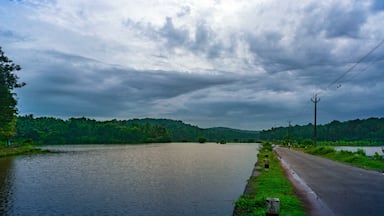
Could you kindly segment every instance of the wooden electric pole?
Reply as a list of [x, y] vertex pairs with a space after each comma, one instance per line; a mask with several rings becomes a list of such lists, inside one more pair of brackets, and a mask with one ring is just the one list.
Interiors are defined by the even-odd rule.
[[318, 98], [316, 93], [312, 99], [311, 97], [311, 100], [314, 104], [315, 105], [314, 108], [314, 144], [316, 147], [317, 133], [316, 129], [317, 125], [317, 104], [320, 100], [319, 96]]

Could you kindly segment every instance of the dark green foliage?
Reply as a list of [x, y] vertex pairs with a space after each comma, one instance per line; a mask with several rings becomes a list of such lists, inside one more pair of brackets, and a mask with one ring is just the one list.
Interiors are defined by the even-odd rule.
[[8, 59], [0, 47], [0, 142], [7, 140], [15, 134], [15, 123], [17, 111], [16, 104], [17, 104], [16, 95], [12, 90], [15, 88], [19, 88], [26, 84], [24, 83], [18, 83], [18, 77], [13, 72], [18, 71], [22, 68], [20, 66], [13, 63], [12, 60]]
[[[361, 120], [357, 119], [344, 122], [334, 121], [324, 125], [317, 125], [317, 137], [318, 145], [326, 141], [328, 145], [332, 144], [328, 142], [336, 142], [331, 145], [343, 145], [343, 140], [346, 145], [362, 145], [371, 146], [383, 144], [384, 142], [384, 118], [367, 118], [369, 119]], [[260, 139], [265, 140], [283, 140], [287, 137], [288, 133], [290, 138], [297, 141], [300, 144], [310, 145], [313, 139], [313, 125], [311, 124], [302, 126], [282, 127], [272, 128], [268, 130], [264, 130], [260, 132]]]
[[377, 153], [379, 152], [375, 152], [374, 156], [373, 157], [374, 160], [383, 160], [383, 156], [379, 154]]
[[203, 129], [178, 121], [163, 119], [143, 119], [100, 121], [84, 118], [72, 118], [65, 120], [55, 118], [45, 117], [35, 118], [31, 115], [17, 118], [17, 132], [15, 139], [24, 142], [43, 144], [111, 144], [118, 143], [125, 144], [146, 143], [181, 142], [201, 142], [221, 140], [222, 142], [236, 140], [240, 141], [254, 139], [259, 135], [255, 132], [221, 128]]
[[364, 150], [363, 149], [359, 149], [356, 151], [356, 155], [357, 154], [361, 156], [366, 156], [366, 154]]
[[204, 143], [208, 140], [204, 137], [199, 137], [198, 140], [199, 143]]
[[130, 124], [125, 121], [112, 120], [102, 122], [85, 118], [71, 118], [65, 121], [60, 119], [44, 117], [39, 118], [35, 118], [31, 115], [17, 118], [17, 133], [15, 139], [26, 142], [33, 142], [39, 144], [125, 144], [146, 143], [150, 143], [154, 142], [159, 143], [171, 141], [168, 131], [163, 127], [158, 125], [142, 124]]

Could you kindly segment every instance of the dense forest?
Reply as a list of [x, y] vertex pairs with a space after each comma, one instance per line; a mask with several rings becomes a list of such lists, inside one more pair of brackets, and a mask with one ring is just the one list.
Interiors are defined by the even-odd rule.
[[226, 128], [217, 128], [203, 129], [179, 121], [164, 119], [144, 119], [122, 120], [98, 121], [92, 119], [82, 118], [72, 118], [65, 120], [49, 117], [43, 117], [35, 118], [31, 115], [26, 116], [18, 116], [16, 124], [16, 134], [14, 139], [21, 143], [52, 144], [125, 144], [148, 143], [179, 142], [194, 142], [198, 141], [203, 142], [207, 141], [214, 142], [255, 142], [258, 136], [258, 132], [238, 130]]
[[[362, 120], [359, 119], [342, 122], [335, 120], [327, 124], [317, 126], [317, 141], [329, 141], [333, 142], [338, 141], [345, 141], [349, 142], [356, 141], [369, 145], [370, 144], [375, 145], [384, 143], [384, 118], [370, 118]], [[313, 124], [310, 124], [302, 126], [297, 125], [288, 127], [279, 127], [261, 131], [259, 139], [263, 140], [291, 140], [301, 143], [310, 143], [313, 138], [314, 130]]]

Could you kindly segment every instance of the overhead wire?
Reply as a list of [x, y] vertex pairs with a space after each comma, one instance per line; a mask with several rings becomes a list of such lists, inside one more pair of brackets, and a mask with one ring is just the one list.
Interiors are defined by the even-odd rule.
[[[362, 57], [349, 68], [342, 74], [328, 85], [327, 88], [328, 89], [333, 85], [339, 82], [358, 65], [374, 52], [376, 50], [381, 46], [384, 44], [384, 39], [383, 39], [365, 55]], [[342, 87], [341, 86], [339, 83], [338, 88]], [[369, 64], [367, 67], [364, 71], [370, 66]]]
[[[333, 86], [333, 85], [338, 84], [336, 87], [337, 89], [341, 87], [341, 83], [340, 82], [346, 75], [354, 70], [359, 64], [365, 60], [374, 52], [384, 44], [384, 39], [378, 43], [363, 56], [350, 67], [343, 73], [338, 77], [336, 79], [329, 83], [326, 89], [328, 89]], [[297, 111], [288, 116], [290, 117], [288, 118], [294, 118], [299, 115], [308, 114], [309, 110], [308, 108], [309, 108], [310, 103], [306, 103], [306, 105], [300, 109], [299, 110], [301, 111]], [[365, 68], [362, 69], [362, 71], [366, 71], [375, 61], [373, 60], [368, 63]], [[315, 91], [314, 97], [317, 96], [315, 97], [319, 96], [319, 92]]]
[[[376, 60], [379, 58], [375, 58], [377, 59], [372, 60], [367, 63], [365, 67], [364, 67], [360, 70], [357, 71], [360, 73], [351, 74], [353, 75], [349, 76], [350, 77], [346, 79], [342, 82], [347, 82], [352, 80], [354, 79], [363, 72], [367, 71], [369, 67], [373, 65], [373, 64], [384, 60], [384, 59], [382, 60]], [[341, 82], [339, 82], [338, 87], [339, 89], [341, 86]]]
[[[384, 44], [384, 39], [383, 39], [374, 47], [367, 53], [363, 56], [350, 67], [343, 73], [333, 81], [329, 83], [329, 84], [326, 89], [327, 90], [331, 87], [337, 83], [336, 89], [338, 89], [341, 87], [341, 83], [340, 82], [346, 75], [352, 71], [362, 62], [375, 51], [381, 46]], [[319, 92], [317, 91], [315, 91], [314, 95], [311, 99], [312, 102], [316, 103], [321, 99], [317, 96], [319, 96]], [[366, 71], [371, 64], [375, 61], [371, 61], [363, 70], [364, 71]], [[316, 99], [320, 99], [318, 101], [314, 101], [313, 99], [318, 100]]]

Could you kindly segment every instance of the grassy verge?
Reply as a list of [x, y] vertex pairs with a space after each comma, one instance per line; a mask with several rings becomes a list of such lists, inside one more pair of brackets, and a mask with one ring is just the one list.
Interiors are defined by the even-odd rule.
[[358, 150], [357, 152], [343, 151], [345, 150], [340, 151], [336, 151], [333, 147], [321, 146], [319, 147], [310, 147], [302, 150], [307, 153], [327, 158], [333, 160], [345, 163], [367, 169], [380, 171], [384, 171], [384, 157], [377, 154], [372, 157], [367, 156], [363, 150]]
[[263, 144], [263, 148], [259, 152], [257, 165], [260, 167], [264, 167], [264, 159], [266, 154], [268, 157], [270, 170], [260, 169], [260, 175], [251, 177], [248, 181], [247, 187], [249, 190], [236, 201], [234, 215], [236, 216], [245, 215], [255, 216], [262, 215], [262, 216], [266, 215], [266, 198], [269, 197], [280, 198], [280, 215], [293, 215], [298, 216], [303, 215], [307, 215], [304, 209], [304, 204], [299, 199], [294, 192], [293, 186], [291, 184], [285, 177], [283, 168], [281, 166], [279, 161], [274, 154], [270, 145], [268, 144]]
[[14, 147], [9, 147], [1, 148], [0, 146], [0, 157], [5, 157], [9, 156], [22, 155], [31, 154], [42, 153], [46, 153], [51, 152], [47, 150], [43, 150], [33, 147], [35, 146], [30, 145], [26, 145], [28, 146]]
[[337, 141], [321, 141], [317, 142], [317, 145], [322, 146], [380, 146], [384, 144], [383, 142], [373, 141], [363, 141], [365, 140], [357, 141], [345, 141], [339, 140]]

